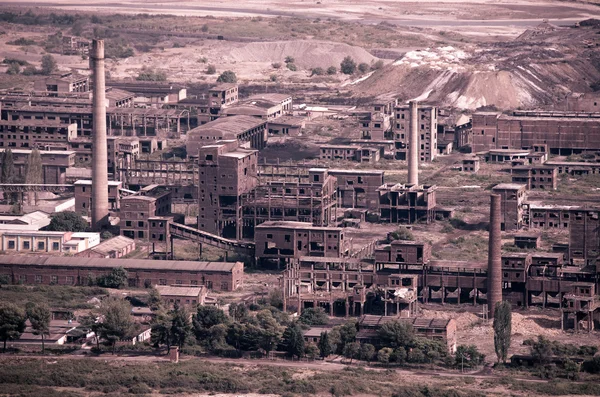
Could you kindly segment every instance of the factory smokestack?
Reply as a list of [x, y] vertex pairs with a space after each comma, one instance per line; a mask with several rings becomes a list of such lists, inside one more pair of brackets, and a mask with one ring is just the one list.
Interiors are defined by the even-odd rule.
[[491, 194], [490, 213], [489, 243], [488, 258], [487, 286], [488, 290], [487, 294], [488, 306], [488, 318], [492, 319], [494, 315], [495, 306], [502, 301], [502, 273], [501, 250], [501, 195]]
[[91, 60], [93, 79], [93, 120], [92, 143], [92, 202], [91, 206], [92, 220], [92, 228], [99, 231], [108, 221], [109, 210], [108, 199], [107, 143], [106, 126], [105, 89], [105, 72], [104, 49], [104, 41], [95, 39], [92, 43]]
[[418, 185], [418, 163], [419, 159], [418, 126], [418, 106], [416, 101], [409, 101], [410, 122], [408, 157], [408, 185]]

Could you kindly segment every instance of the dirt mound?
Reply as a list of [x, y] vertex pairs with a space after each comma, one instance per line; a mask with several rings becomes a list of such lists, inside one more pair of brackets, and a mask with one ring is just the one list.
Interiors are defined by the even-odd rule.
[[317, 67], [326, 68], [332, 66], [338, 67], [344, 57], [349, 56], [353, 58], [356, 63], [369, 63], [379, 60], [362, 48], [339, 43], [320, 41], [297, 40], [299, 41], [261, 42], [250, 43], [242, 47], [233, 49], [225, 58], [232, 62], [279, 62], [283, 63], [287, 56], [293, 57], [297, 66], [306, 69]]
[[529, 108], [552, 103], [572, 92], [590, 92], [590, 82], [600, 81], [600, 65], [596, 48], [600, 45], [600, 40], [593, 29], [577, 29], [554, 31], [550, 29], [543, 30], [529, 41], [523, 39], [510, 43], [499, 43], [492, 47], [458, 49], [448, 46], [407, 52], [403, 58], [377, 71], [372, 76], [352, 87], [357, 95], [374, 96], [383, 93], [396, 93], [402, 100], [414, 99], [465, 109], [475, 109], [482, 106], [493, 105], [501, 109]]

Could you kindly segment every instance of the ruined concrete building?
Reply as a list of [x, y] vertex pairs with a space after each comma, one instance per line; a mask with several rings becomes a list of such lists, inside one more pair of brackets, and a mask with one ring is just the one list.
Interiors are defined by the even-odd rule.
[[360, 163], [371, 163], [378, 162], [381, 157], [381, 150], [373, 147], [368, 147], [356, 145], [333, 145], [329, 144], [320, 146], [320, 158], [324, 160], [329, 160], [352, 161]]
[[237, 140], [229, 140], [201, 147], [198, 151], [199, 179], [198, 188], [199, 207], [198, 228], [219, 236], [241, 240], [243, 235], [242, 206], [242, 196], [252, 191], [258, 185], [257, 168], [258, 151], [239, 148]]
[[515, 111], [509, 115], [493, 112], [478, 112], [473, 115], [473, 152], [495, 149], [514, 149], [531, 148], [535, 145], [541, 143], [547, 144], [551, 154], [567, 155], [600, 149], [600, 114], [594, 113], [560, 112], [537, 112]]
[[[43, 173], [43, 184], [66, 184], [66, 169], [75, 165], [75, 153], [72, 151], [40, 151]], [[16, 149], [12, 149], [13, 159], [17, 178], [24, 180], [26, 175], [29, 158], [31, 154], [31, 150]], [[0, 149], [0, 153], [4, 151], [4, 149]]]
[[149, 219], [153, 217], [163, 217], [171, 214], [171, 193], [170, 191], [155, 185], [151, 185], [142, 189], [136, 194], [121, 198], [120, 223], [120, 227], [121, 235], [131, 238], [146, 240], [151, 239], [150, 227], [150, 223]]
[[520, 166], [512, 167], [511, 174], [512, 182], [518, 184], [524, 184], [528, 190], [532, 189], [547, 190], [557, 190], [558, 170], [554, 166], [531, 166], [525, 165]]
[[215, 144], [219, 140], [238, 140], [240, 147], [259, 149], [266, 147], [267, 137], [266, 121], [250, 116], [239, 116], [222, 117], [188, 131], [188, 139], [186, 145], [186, 149], [188, 156], [195, 157], [202, 146]]
[[512, 183], [503, 183], [497, 185], [492, 188], [492, 192], [501, 196], [501, 218], [502, 230], [507, 231], [515, 231], [520, 229], [524, 223], [524, 205], [526, 198], [526, 186], [524, 185]]
[[429, 223], [435, 219], [436, 195], [436, 186], [419, 185], [406, 185], [398, 183], [399, 184], [384, 184], [377, 189], [379, 193], [380, 221], [384, 222], [393, 223], [402, 223], [411, 224], [421, 221]]
[[[419, 106], [417, 115], [418, 141], [417, 145], [419, 152], [419, 161], [424, 162], [430, 162], [436, 157], [438, 144], [437, 135], [438, 125], [437, 108], [432, 106]], [[395, 142], [396, 148], [395, 158], [399, 160], [408, 160], [408, 152], [410, 125], [410, 107], [406, 105], [395, 107], [395, 117], [393, 121], [393, 138]]]

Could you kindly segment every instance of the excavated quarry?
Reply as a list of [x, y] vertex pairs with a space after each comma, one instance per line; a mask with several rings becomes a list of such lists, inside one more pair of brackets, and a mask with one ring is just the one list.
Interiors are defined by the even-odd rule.
[[401, 98], [435, 102], [441, 105], [465, 109], [474, 109], [484, 106], [495, 106], [500, 109], [529, 108], [551, 103], [573, 92], [589, 92], [591, 84], [600, 80], [600, 27], [559, 28], [544, 23], [536, 29], [528, 30], [511, 42], [490, 44], [483, 47], [471, 46], [460, 49], [451, 46], [423, 49], [408, 52], [402, 57], [351, 88], [358, 95], [378, 95], [382, 93], [397, 93]]

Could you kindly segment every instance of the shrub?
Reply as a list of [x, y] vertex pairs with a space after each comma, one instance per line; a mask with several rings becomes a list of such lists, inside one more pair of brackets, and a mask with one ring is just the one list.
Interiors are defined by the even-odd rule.
[[372, 70], [377, 70], [381, 69], [384, 65], [384, 64], [383, 60], [378, 60], [378, 61], [374, 63], [371, 67]]
[[286, 64], [293, 63], [295, 62], [295, 59], [291, 56], [286, 56], [285, 61]]
[[275, 82], [279, 79], [278, 78], [276, 74], [271, 74], [270, 77], [269, 76], [271, 82]]
[[21, 69], [18, 63], [10, 63], [6, 72], [6, 73], [10, 75], [16, 75], [20, 73], [21, 71]]
[[391, 241], [398, 240], [403, 240], [414, 241], [414, 236], [411, 230], [410, 230], [404, 226], [400, 226], [396, 231], [392, 232], [389, 236]]
[[213, 65], [208, 65], [206, 72], [206, 74], [212, 75], [216, 73], [216, 67]]
[[295, 64], [293, 63], [287, 63], [286, 65], [287, 69], [289, 69], [291, 71], [297, 71], [297, 68]]
[[334, 66], [329, 66], [331, 67], [327, 68], [326, 73], [329, 75], [333, 75], [337, 74], [337, 68]]
[[24, 38], [20, 38], [12, 41], [7, 41], [6, 44], [18, 46], [27, 46], [34, 45], [37, 43], [33, 40]]
[[356, 63], [350, 56], [346, 56], [343, 60], [340, 65], [340, 71], [345, 74], [349, 75], [355, 73], [357, 67]]
[[320, 76], [325, 74], [325, 73], [324, 69], [320, 67], [316, 67], [311, 70], [311, 76], [315, 75]]
[[136, 80], [141, 81], [166, 81], [167, 79], [166, 73], [162, 71], [158, 71], [144, 67], [143, 67], [136, 78]]
[[237, 78], [236, 74], [232, 71], [228, 70], [224, 72], [218, 77], [217, 82], [224, 83], [235, 83], [237, 82]]
[[271, 64], [272, 68], [276, 69], [280, 69], [282, 65], [281, 63], [275, 62], [277, 63], [273, 63]]
[[368, 64], [366, 63], [360, 63], [358, 66], [358, 70], [362, 73], [366, 73], [370, 68]]

